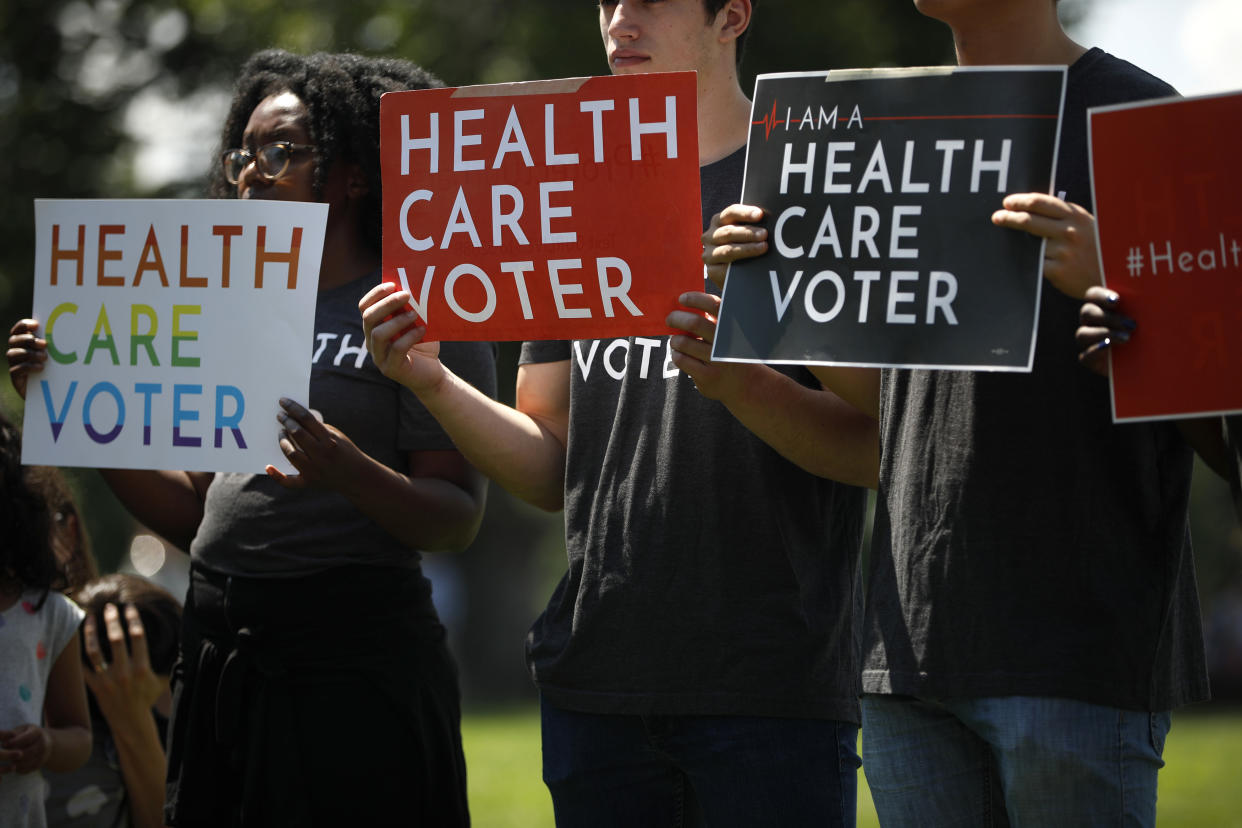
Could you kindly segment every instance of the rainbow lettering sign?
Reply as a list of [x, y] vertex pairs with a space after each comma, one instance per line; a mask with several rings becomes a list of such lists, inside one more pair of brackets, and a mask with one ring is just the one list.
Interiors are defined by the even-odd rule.
[[283, 395], [307, 403], [316, 295], [327, 213], [325, 204], [202, 200], [36, 200], [36, 252], [33, 314], [48, 345], [48, 362], [28, 383], [24, 425], [23, 463], [47, 465], [262, 473], [266, 463], [293, 471], [278, 448], [278, 401]]

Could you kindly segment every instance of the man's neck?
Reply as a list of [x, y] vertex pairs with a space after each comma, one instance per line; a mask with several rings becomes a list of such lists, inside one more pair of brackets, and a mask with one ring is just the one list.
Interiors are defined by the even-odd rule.
[[1070, 65], [1087, 50], [1069, 38], [1058, 21], [1054, 4], [1018, 3], [1004, 3], [992, 13], [995, 7], [980, 4], [987, 11], [967, 19], [946, 21], [952, 27], [959, 65]]
[[712, 77], [701, 72], [699, 76], [698, 107], [699, 166], [705, 166], [728, 156], [745, 144], [749, 134], [750, 102], [741, 89], [735, 73], [731, 71]]

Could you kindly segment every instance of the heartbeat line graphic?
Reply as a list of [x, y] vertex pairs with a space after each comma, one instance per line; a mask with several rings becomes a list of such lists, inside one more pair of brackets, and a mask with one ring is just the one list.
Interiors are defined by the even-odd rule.
[[777, 101], [774, 99], [771, 112], [764, 115], [762, 119], [758, 121], [753, 121], [751, 125], [763, 125], [765, 130], [765, 140], [769, 139], [771, 131], [778, 125], [785, 124], [785, 120], [777, 120]]
[[[983, 120], [1006, 119], [1054, 119], [1059, 117], [1055, 114], [1014, 114], [928, 115], [884, 116], [869, 116], [864, 120], [875, 121], [910, 121], [933, 120]], [[764, 126], [765, 140], [770, 138], [771, 131], [794, 120], [793, 116], [789, 115], [786, 120], [777, 118], [778, 102], [774, 99], [771, 110], [759, 120], [752, 121], [752, 126]], [[850, 117], [838, 116], [836, 122], [850, 122]]]

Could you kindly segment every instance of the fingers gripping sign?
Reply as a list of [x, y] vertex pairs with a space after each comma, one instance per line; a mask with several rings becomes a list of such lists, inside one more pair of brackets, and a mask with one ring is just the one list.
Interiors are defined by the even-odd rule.
[[385, 376], [405, 385], [417, 394], [432, 390], [444, 379], [444, 370], [439, 360], [439, 342], [422, 343], [427, 328], [409, 306], [410, 294], [389, 283], [383, 283], [371, 289], [359, 303], [367, 348], [376, 364]]
[[711, 352], [716, 330], [716, 318], [721, 302], [720, 297], [702, 292], [691, 292], [680, 295], [679, 301], [687, 310], [675, 310], [668, 315], [666, 322], [668, 326], [684, 332], [670, 337], [671, 357], [674, 364], [694, 381], [697, 389], [706, 397], [725, 402], [742, 390], [746, 375], [754, 366], [738, 363], [711, 362]]
[[33, 373], [41, 372], [48, 357], [46, 340], [38, 336], [39, 321], [32, 319], [21, 319], [10, 330], [6, 354], [11, 382], [20, 397], [25, 398], [28, 378]]
[[1108, 355], [1112, 346], [1128, 342], [1137, 325], [1134, 321], [1117, 311], [1120, 299], [1117, 293], [1101, 286], [1088, 288], [1085, 296], [1086, 302], [1080, 310], [1080, 326], [1076, 332], [1075, 338], [1080, 349], [1079, 360], [1086, 367], [1096, 373], [1107, 376], [1109, 371]]
[[1027, 232], [1045, 239], [1043, 275], [1059, 290], [1074, 298], [1083, 298], [1088, 288], [1102, 284], [1096, 245], [1094, 216], [1079, 205], [1042, 193], [1023, 193], [1008, 195], [1003, 202], [1003, 208], [992, 214], [992, 223], [998, 226]]
[[710, 225], [703, 235], [703, 259], [707, 277], [718, 287], [723, 288], [729, 264], [740, 259], [756, 257], [768, 251], [767, 229], [758, 225], [765, 215], [761, 208], [735, 203], [713, 216]]

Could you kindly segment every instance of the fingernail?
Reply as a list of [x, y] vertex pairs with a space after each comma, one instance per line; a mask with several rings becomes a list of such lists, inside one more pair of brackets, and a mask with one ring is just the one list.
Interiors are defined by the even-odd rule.
[[1105, 302], [1110, 305], [1115, 305], [1119, 301], [1120, 297], [1116, 292], [1109, 291], [1105, 297]]
[[282, 406], [286, 406], [290, 405], [292, 401], [288, 398], [282, 396], [279, 400], [279, 404]]
[[1121, 324], [1123, 328], [1127, 331], [1133, 331], [1136, 329], [1137, 325], [1136, 321], [1127, 317], [1122, 319]]
[[1130, 341], [1130, 333], [1124, 330], [1116, 332], [1113, 336], [1118, 342], [1124, 343]]
[[1084, 356], [1091, 355], [1111, 346], [1111, 340], [1107, 337], [1088, 347], [1083, 353]]
[[288, 420], [288, 416], [283, 410], [278, 413], [277, 418], [280, 423], [284, 423]]

